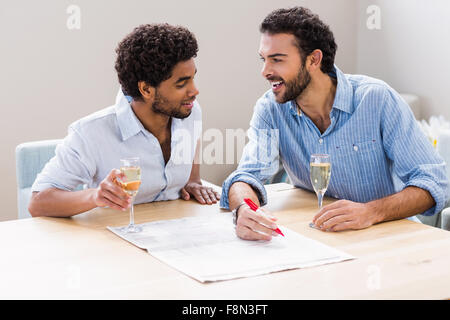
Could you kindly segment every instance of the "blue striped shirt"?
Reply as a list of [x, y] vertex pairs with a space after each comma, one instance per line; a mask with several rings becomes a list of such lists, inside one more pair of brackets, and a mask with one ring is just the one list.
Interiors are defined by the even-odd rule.
[[[367, 76], [344, 74], [335, 66], [335, 74], [329, 75], [337, 78], [336, 94], [330, 115], [331, 124], [322, 135], [319, 130], [308, 116], [297, 109], [295, 101], [289, 101], [283, 104], [277, 103], [271, 90], [267, 92], [257, 101], [248, 133], [249, 141], [245, 147], [238, 168], [223, 183], [221, 207], [229, 210], [228, 192], [231, 185], [238, 181], [247, 182], [257, 193], [262, 206], [267, 203], [267, 195], [263, 183], [277, 172], [280, 160], [294, 186], [313, 191], [309, 174], [310, 158], [311, 154], [320, 153], [330, 154], [332, 166], [329, 186], [325, 195], [330, 197], [363, 203], [388, 196], [408, 186], [414, 186], [427, 190], [435, 200], [436, 205], [422, 214], [432, 215], [442, 210], [445, 205], [449, 184], [445, 171], [445, 163], [437, 153], [419, 127], [409, 107], [399, 94], [384, 82]], [[395, 188], [394, 178], [402, 182]]]

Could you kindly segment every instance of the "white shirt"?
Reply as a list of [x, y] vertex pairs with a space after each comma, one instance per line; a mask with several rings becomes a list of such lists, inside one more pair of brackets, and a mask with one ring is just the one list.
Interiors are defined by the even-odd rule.
[[131, 157], [140, 157], [141, 177], [142, 182], [134, 203], [179, 199], [180, 191], [188, 181], [191, 172], [197, 140], [200, 138], [202, 127], [200, 106], [196, 100], [190, 116], [184, 119], [172, 118], [171, 129], [171, 156], [166, 166], [160, 145], [155, 136], [145, 129], [134, 113], [126, 97], [119, 89], [115, 105], [103, 109], [79, 120], [69, 126], [68, 133], [63, 142], [56, 147], [56, 155], [46, 165], [33, 184], [32, 191], [41, 191], [51, 187], [71, 191], [75, 190], [81, 185], [85, 185], [89, 188], [96, 188], [106, 177], [112, 169], [119, 169], [121, 164], [120, 159]]

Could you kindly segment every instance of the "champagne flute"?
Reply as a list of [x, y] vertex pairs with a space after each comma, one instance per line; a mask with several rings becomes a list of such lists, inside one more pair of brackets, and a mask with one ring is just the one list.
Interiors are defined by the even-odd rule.
[[322, 207], [322, 203], [323, 197], [328, 187], [329, 182], [331, 174], [331, 168], [330, 155], [326, 154], [312, 154], [310, 160], [310, 177], [313, 188], [316, 193], [318, 198], [319, 211]]
[[120, 170], [126, 176], [125, 181], [121, 181], [121, 185], [125, 192], [132, 197], [130, 209], [130, 222], [128, 226], [123, 228], [124, 233], [136, 233], [142, 231], [142, 228], [134, 224], [134, 200], [138, 192], [139, 187], [141, 183], [141, 169], [139, 165], [139, 158], [135, 157], [133, 158], [126, 158], [120, 160], [122, 164]]

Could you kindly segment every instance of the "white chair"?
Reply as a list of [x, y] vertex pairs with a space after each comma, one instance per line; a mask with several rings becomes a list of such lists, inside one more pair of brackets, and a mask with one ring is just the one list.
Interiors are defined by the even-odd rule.
[[[450, 130], [448, 131], [442, 131], [437, 138], [437, 145], [436, 147], [438, 152], [444, 160], [446, 164], [446, 168], [447, 176], [450, 181]], [[449, 188], [447, 198], [447, 202], [446, 207], [441, 213], [441, 228], [446, 230], [450, 230], [450, 186]]]
[[18, 204], [18, 217], [19, 219], [32, 217], [31, 216], [28, 210], [28, 206], [31, 196], [31, 187], [35, 180], [38, 173], [40, 173], [45, 165], [55, 154], [55, 148], [62, 140], [46, 140], [22, 143], [16, 147], [16, 168]]
[[441, 213], [441, 227], [442, 229], [450, 231], [450, 208], [445, 208]]

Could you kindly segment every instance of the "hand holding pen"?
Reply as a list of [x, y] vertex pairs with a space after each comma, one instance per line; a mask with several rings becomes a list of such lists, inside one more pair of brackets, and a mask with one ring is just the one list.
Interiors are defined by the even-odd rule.
[[271, 215], [267, 210], [260, 208], [249, 199], [244, 199], [248, 206], [242, 206], [238, 211], [238, 217], [236, 227], [236, 233], [241, 239], [248, 240], [264, 240], [269, 241], [273, 236], [277, 236], [280, 234], [284, 236], [277, 226], [275, 222], [277, 218]]

